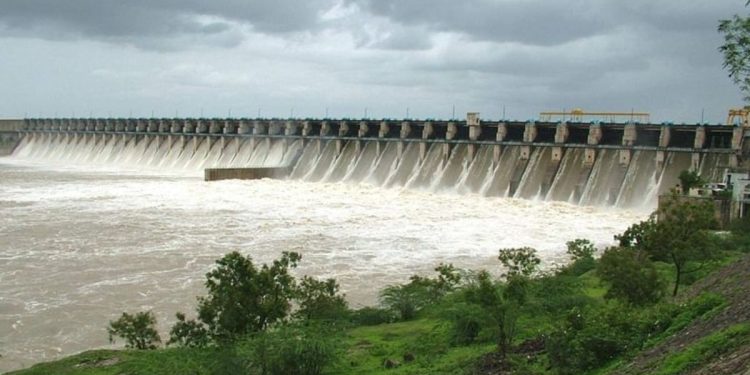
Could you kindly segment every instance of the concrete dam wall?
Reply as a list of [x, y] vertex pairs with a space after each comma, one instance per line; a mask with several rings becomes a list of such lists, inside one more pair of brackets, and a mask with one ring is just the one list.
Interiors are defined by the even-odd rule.
[[583, 205], [654, 208], [658, 195], [675, 186], [680, 171], [687, 169], [698, 170], [708, 181], [720, 179], [725, 169], [735, 166], [741, 161], [745, 133], [741, 126], [672, 125], [668, 124], [481, 121], [477, 115], [470, 113], [465, 121], [395, 120], [290, 120], [268, 119], [26, 119], [16, 133], [20, 138], [12, 157], [51, 160], [74, 163], [111, 164], [138, 167], [203, 171], [204, 168], [289, 167], [287, 178], [318, 182], [364, 183], [385, 187], [400, 187], [492, 196], [566, 202]]

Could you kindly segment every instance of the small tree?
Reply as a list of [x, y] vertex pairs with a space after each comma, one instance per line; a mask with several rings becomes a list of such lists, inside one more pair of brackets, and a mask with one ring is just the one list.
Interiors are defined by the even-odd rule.
[[510, 248], [500, 249], [498, 258], [507, 271], [503, 276], [510, 277], [518, 275], [526, 277], [530, 276], [535, 272], [541, 261], [536, 255], [536, 250], [530, 247], [524, 247], [522, 248]]
[[576, 240], [566, 242], [567, 252], [575, 262], [576, 260], [592, 258], [596, 251], [596, 248], [592, 242], [586, 239], [574, 239]]
[[648, 254], [641, 250], [619, 247], [612, 247], [605, 250], [599, 261], [597, 272], [600, 278], [609, 284], [609, 288], [604, 298], [617, 298], [635, 305], [642, 305], [655, 302], [661, 298], [664, 287], [653, 264], [649, 259]]
[[[490, 274], [485, 271], [481, 271], [477, 276], [476, 283], [467, 289], [467, 300], [472, 303], [481, 307], [490, 318], [497, 331], [497, 347], [503, 359], [505, 358], [511, 346], [517, 330], [517, 324], [518, 312], [520, 305], [509, 296], [508, 289], [500, 287], [492, 282]], [[457, 319], [455, 323], [462, 323]]]
[[695, 171], [683, 170], [678, 177], [680, 181], [683, 196], [689, 193], [690, 189], [701, 186], [704, 182], [699, 174]]
[[428, 302], [432, 300], [429, 289], [422, 283], [412, 280], [409, 284], [395, 285], [389, 286], [383, 289], [380, 294], [380, 298], [381, 304], [399, 314], [400, 320], [410, 320], [414, 318], [419, 310], [425, 306]]
[[193, 319], [187, 321], [185, 314], [178, 312], [176, 315], [177, 321], [170, 330], [170, 338], [167, 343], [167, 345], [175, 345], [183, 347], [206, 347], [210, 342], [210, 338], [208, 332], [205, 327], [205, 325]]
[[348, 311], [348, 307], [344, 296], [339, 294], [339, 286], [335, 279], [328, 279], [324, 281], [319, 281], [311, 277], [305, 276], [300, 283], [297, 293], [297, 300], [299, 305], [299, 309], [295, 315], [307, 320], [336, 320], [346, 318]]
[[155, 328], [156, 322], [156, 318], [152, 312], [139, 312], [133, 315], [123, 312], [122, 316], [116, 321], [110, 321], [108, 329], [109, 339], [110, 343], [115, 343], [114, 337], [118, 336], [126, 340], [126, 348], [132, 348], [140, 350], [153, 349], [157, 349], [157, 344], [161, 342], [160, 336]]
[[[673, 263], [675, 270], [675, 278], [673, 292], [674, 297], [677, 293], [681, 279], [684, 274], [694, 272], [701, 268], [705, 261], [715, 258], [716, 253], [712, 245], [709, 230], [716, 226], [713, 204], [709, 201], [681, 201], [678, 196], [674, 195], [666, 200], [659, 210], [659, 219], [655, 225], [654, 230], [647, 235], [646, 249], [651, 255], [653, 259]], [[689, 262], [695, 262], [699, 263], [695, 268], [688, 269]]]
[[286, 252], [270, 266], [265, 264], [259, 268], [254, 265], [250, 257], [245, 257], [237, 252], [232, 252], [217, 261], [218, 267], [207, 274], [206, 288], [208, 289], [208, 296], [199, 298], [198, 317], [208, 328], [209, 335], [214, 339], [221, 341], [232, 340], [240, 335], [264, 330], [267, 326], [286, 317], [291, 309], [291, 300], [296, 294], [296, 283], [294, 278], [289, 272], [289, 268], [295, 268], [301, 257], [298, 253]]
[[[675, 266], [675, 278], [673, 292], [673, 296], [677, 294], [682, 276], [700, 269], [705, 261], [715, 258], [716, 254], [712, 245], [709, 229], [716, 227], [712, 201], [698, 201], [681, 199], [678, 195], [674, 194], [669, 198], [665, 200], [658, 211], [658, 222], [653, 214], [648, 220], [631, 226], [623, 234], [614, 237], [619, 240], [620, 246], [646, 251], [653, 260], [671, 263]], [[688, 265], [692, 262], [699, 263], [696, 267], [688, 269]]]

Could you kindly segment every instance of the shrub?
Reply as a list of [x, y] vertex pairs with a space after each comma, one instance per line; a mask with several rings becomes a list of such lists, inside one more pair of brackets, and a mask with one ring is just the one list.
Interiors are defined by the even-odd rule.
[[663, 295], [664, 286], [653, 264], [644, 252], [633, 249], [617, 247], [611, 247], [606, 250], [599, 261], [597, 272], [600, 278], [609, 284], [609, 288], [604, 298], [617, 298], [635, 305], [643, 305], [658, 301]]
[[576, 261], [582, 259], [588, 258], [592, 258], [596, 251], [596, 249], [592, 242], [586, 239], [576, 239], [566, 243], [567, 248], [567, 252], [571, 257], [572, 260]]
[[109, 342], [114, 343], [114, 337], [118, 336], [126, 340], [126, 348], [132, 348], [141, 350], [152, 349], [156, 349], [157, 345], [161, 340], [156, 328], [155, 330], [156, 319], [153, 313], [149, 311], [147, 312], [139, 312], [133, 315], [123, 312], [122, 316], [116, 321], [110, 321], [108, 330], [109, 336]]
[[170, 330], [170, 338], [166, 345], [175, 345], [183, 347], [196, 347], [200, 348], [205, 347], [209, 344], [210, 340], [208, 332], [203, 324], [192, 319], [190, 320], [186, 320], [186, 316], [182, 313], [178, 312], [176, 315], [177, 321]]
[[310, 277], [305, 276], [298, 287], [296, 299], [299, 305], [299, 310], [294, 314], [298, 317], [309, 320], [342, 320], [347, 318], [349, 312], [347, 303], [342, 295], [338, 294], [339, 290], [339, 286], [335, 279], [328, 279], [324, 281], [319, 281]]
[[650, 310], [638, 310], [615, 302], [598, 308], [576, 309], [571, 310], [564, 322], [557, 330], [547, 337], [546, 348], [548, 352], [550, 363], [559, 374], [578, 374], [587, 372], [597, 368], [625, 353], [640, 349], [647, 338], [655, 333], [655, 329], [664, 326], [654, 325], [654, 316]]
[[488, 316], [485, 310], [480, 305], [462, 302], [453, 305], [448, 309], [443, 312], [444, 317], [451, 322], [451, 342], [455, 345], [466, 345], [474, 343], [482, 330], [487, 328], [492, 324], [488, 320]]
[[510, 248], [500, 249], [498, 258], [506, 269], [507, 271], [504, 276], [510, 277], [513, 276], [518, 275], [527, 277], [532, 275], [535, 272], [541, 261], [536, 254], [536, 250], [530, 247], [524, 247], [522, 248]]
[[409, 320], [415, 318], [418, 311], [432, 300], [430, 294], [430, 290], [422, 283], [412, 281], [408, 284], [388, 286], [380, 293], [381, 304], [398, 314], [400, 320]]
[[355, 325], [370, 326], [393, 322], [395, 319], [394, 314], [390, 310], [373, 307], [365, 307], [360, 309], [353, 311], [351, 315], [351, 320]]
[[248, 366], [251, 374], [274, 375], [294, 374], [303, 375], [316, 375], [321, 374], [324, 368], [333, 363], [339, 350], [340, 339], [337, 332], [331, 330], [330, 326], [323, 327], [312, 325], [305, 326], [299, 325], [281, 325], [253, 335], [239, 345], [239, 353], [247, 358]]

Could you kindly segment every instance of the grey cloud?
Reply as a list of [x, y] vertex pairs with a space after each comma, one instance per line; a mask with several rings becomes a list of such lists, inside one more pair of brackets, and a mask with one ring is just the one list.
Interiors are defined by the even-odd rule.
[[[260, 1], [220, 0], [205, 1], [197, 0], [165, 0], [159, 1], [137, 0], [128, 1], [112, 0], [5, 0], [0, 3], [0, 23], [4, 35], [41, 37], [48, 39], [71, 39], [75, 38], [123, 42], [146, 48], [166, 48], [165, 42], [173, 38], [182, 41], [188, 36], [209, 38], [224, 34], [232, 34], [238, 25], [251, 27], [253, 31], [271, 34], [288, 33], [313, 29], [317, 26], [319, 13], [331, 7], [334, 0], [308, 0], [301, 2], [293, 0]], [[184, 45], [174, 45], [175, 48], [188, 48]], [[233, 39], [223, 37], [224, 41]]]
[[742, 10], [742, 2], [729, 0], [717, 1], [669, 1], [635, 0], [630, 1], [610, 0], [547, 1], [539, 0], [479, 0], [471, 2], [448, 0], [345, 0], [351, 4], [355, 4], [364, 10], [378, 16], [385, 17], [399, 24], [424, 25], [436, 32], [442, 31], [464, 33], [476, 40], [485, 40], [499, 42], [516, 42], [524, 44], [547, 46], [561, 44], [594, 35], [606, 34], [623, 26], [647, 26], [657, 30], [710, 32], [716, 28], [717, 20]]
[[505, 42], [509, 41], [540, 45], [555, 45], [601, 32], [611, 27], [609, 21], [610, 15], [594, 1], [590, 5], [580, 1], [573, 2], [527, 1], [520, 0], [504, 1], [481, 0], [470, 2], [447, 0], [347, 0], [378, 16], [386, 17], [400, 24], [424, 24], [434, 31], [461, 32], [482, 40]]

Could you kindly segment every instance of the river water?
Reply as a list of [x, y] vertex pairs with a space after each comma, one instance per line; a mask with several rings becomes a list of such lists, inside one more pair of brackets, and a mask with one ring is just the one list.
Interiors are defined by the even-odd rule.
[[295, 274], [337, 278], [352, 307], [376, 304], [378, 290], [389, 284], [403, 282], [412, 274], [429, 274], [439, 262], [450, 262], [463, 268], [498, 270], [497, 249], [505, 247], [532, 246], [538, 250], [547, 268], [565, 261], [564, 242], [576, 238], [589, 238], [602, 247], [613, 242], [612, 236], [647, 214], [643, 212], [584, 207], [561, 203], [426, 192], [412, 189], [388, 189], [363, 185], [270, 180], [205, 182], [197, 175], [95, 167], [73, 167], [0, 157], [0, 356], [0, 371], [11, 370], [93, 348], [108, 346], [106, 326], [124, 311], [152, 310], [157, 316], [162, 336], [166, 337], [176, 311], [194, 312], [195, 297], [204, 294], [203, 279], [215, 260], [233, 249], [250, 255], [259, 262], [269, 262], [283, 251], [299, 251], [304, 257]]

